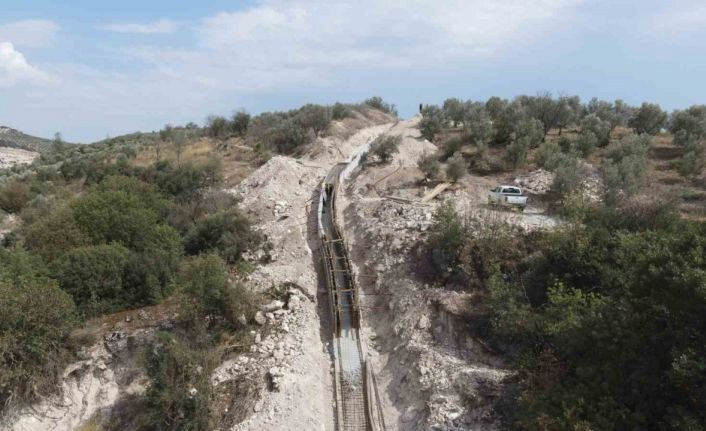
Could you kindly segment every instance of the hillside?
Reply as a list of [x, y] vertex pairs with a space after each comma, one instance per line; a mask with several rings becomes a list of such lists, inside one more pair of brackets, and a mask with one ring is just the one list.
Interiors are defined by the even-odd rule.
[[32, 136], [6, 126], [0, 126], [0, 147], [6, 147], [17, 148], [32, 151], [43, 152], [47, 150], [51, 147], [52, 141], [48, 139]]

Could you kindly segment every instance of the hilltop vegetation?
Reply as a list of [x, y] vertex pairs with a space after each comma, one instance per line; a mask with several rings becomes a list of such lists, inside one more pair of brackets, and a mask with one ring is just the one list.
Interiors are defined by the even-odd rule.
[[[0, 211], [13, 215], [11, 229], [0, 237], [0, 372], [0, 404], [5, 409], [37, 401], [56, 390], [58, 380], [82, 343], [91, 342], [76, 335], [78, 327], [109, 321], [110, 314], [156, 304], [177, 316], [174, 328], [156, 336], [158, 342], [144, 353], [144, 370], [151, 383], [130, 423], [140, 429], [212, 429], [214, 412], [210, 408], [214, 395], [207, 372], [230, 351], [222, 345], [240, 337], [251, 324], [261, 298], [242, 283], [243, 276], [256, 265], [269, 259], [269, 245], [238, 206], [238, 201], [224, 189], [227, 181], [237, 181], [266, 160], [270, 153], [299, 153], [317, 137], [326, 134], [333, 121], [368, 116], [373, 104], [392, 111], [381, 99], [373, 98], [367, 104], [322, 106], [310, 105], [285, 113], [265, 113], [252, 117], [239, 111], [230, 119], [210, 117], [203, 128], [192, 123], [182, 126], [166, 126], [160, 131], [109, 138], [90, 145], [66, 145], [56, 138], [34, 163], [0, 171]], [[198, 397], [190, 394], [191, 388], [198, 388]]]
[[[639, 107], [594, 99], [583, 105], [577, 97], [521, 96], [511, 101], [493, 98], [485, 102], [447, 100], [442, 107], [426, 107], [420, 129], [441, 146], [438, 155], [424, 155], [419, 163], [429, 177], [436, 175], [436, 164], [453, 155], [463, 159], [467, 170], [476, 174], [505, 176], [534, 165], [556, 173], [549, 201], [565, 221], [557, 230], [528, 232], [509, 224], [461, 214], [449, 203], [440, 208], [421, 251], [420, 275], [449, 289], [461, 289], [474, 293], [471, 325], [477, 336], [509, 358], [518, 373], [495, 409], [502, 413], [507, 428], [525, 430], [697, 430], [706, 427], [704, 411], [706, 396], [706, 299], [705, 224], [686, 211], [673, 183], [660, 183], [666, 170], [682, 176], [677, 183], [696, 193], [703, 193], [703, 155], [705, 142], [706, 108], [697, 106], [667, 114], [658, 105], [646, 103]], [[585, 164], [596, 165], [604, 186], [598, 200], [584, 200], [579, 186]], [[671, 148], [671, 162], [665, 164], [659, 157], [664, 148]]]
[[[30, 151], [43, 152], [50, 150], [53, 145], [53, 140], [31, 136], [14, 129], [0, 125], [0, 147], [4, 146], [5, 147], [18, 148]], [[55, 138], [61, 139], [59, 134]]]

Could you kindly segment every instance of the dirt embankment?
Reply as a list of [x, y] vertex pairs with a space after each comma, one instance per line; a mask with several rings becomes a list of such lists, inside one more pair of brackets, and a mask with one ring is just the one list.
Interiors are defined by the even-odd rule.
[[[419, 183], [423, 176], [416, 166], [420, 154], [435, 151], [435, 146], [419, 137], [415, 119], [397, 124], [390, 132], [402, 135], [403, 141], [391, 164], [383, 166], [370, 164], [353, 172], [345, 193], [340, 199], [339, 206], [344, 215], [344, 235], [349, 239], [354, 268], [362, 290], [363, 328], [361, 337], [365, 342], [379, 381], [387, 423], [396, 429], [415, 430], [442, 429], [454, 430], [499, 429], [499, 420], [492, 409], [510, 372], [504, 366], [503, 360], [489, 351], [471, 335], [467, 322], [472, 300], [472, 294], [453, 292], [426, 285], [416, 277], [410, 249], [423, 237], [431, 224], [434, 211], [441, 201], [451, 199], [458, 203], [462, 211], [485, 209], [479, 197], [486, 188], [481, 178], [471, 177], [426, 205], [418, 201], [429, 190]], [[514, 216], [524, 220], [525, 216], [503, 212], [499, 215], [511, 222]]]

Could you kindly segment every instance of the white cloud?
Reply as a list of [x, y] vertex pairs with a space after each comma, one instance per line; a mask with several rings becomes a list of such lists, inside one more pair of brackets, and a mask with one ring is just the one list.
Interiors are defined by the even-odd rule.
[[162, 19], [149, 23], [117, 23], [107, 24], [99, 26], [100, 29], [122, 33], [139, 34], [166, 34], [173, 33], [178, 30], [179, 25], [177, 22], [166, 19]]
[[196, 27], [198, 49], [153, 47], [145, 46], [133, 48], [128, 53], [188, 82], [217, 86], [223, 90], [253, 92], [306, 83], [312, 85], [329, 81], [339, 72], [348, 73], [358, 68], [373, 69], [394, 69], [439, 66], [449, 62], [461, 62], [468, 64], [502, 53], [517, 40], [530, 35], [538, 35], [567, 20], [566, 12], [582, 0], [453, 0], [442, 3], [428, 0], [393, 1], [365, 0], [349, 1], [311, 0], [264, 0], [242, 11], [219, 13], [202, 19]]
[[21, 52], [16, 51], [12, 43], [6, 42], [0, 42], [0, 87], [11, 87], [18, 84], [43, 85], [52, 81], [51, 76], [36, 67], [29, 64]]
[[670, 4], [670, 7], [663, 13], [655, 14], [652, 18], [652, 29], [660, 34], [670, 36], [677, 36], [699, 31], [703, 31], [706, 27], [706, 5], [701, 1], [695, 2], [688, 1], [675, 4]]
[[12, 22], [0, 25], [0, 42], [12, 42], [15, 46], [32, 48], [49, 46], [53, 42], [55, 35], [59, 28], [54, 22], [46, 20], [36, 19], [31, 20], [25, 20]]

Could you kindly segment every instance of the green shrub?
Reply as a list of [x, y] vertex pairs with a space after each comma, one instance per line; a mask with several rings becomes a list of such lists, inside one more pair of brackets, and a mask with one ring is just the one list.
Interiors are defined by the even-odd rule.
[[515, 137], [514, 142], [522, 140], [527, 148], [536, 148], [544, 139], [544, 128], [542, 122], [536, 119], [525, 119], [518, 122], [515, 128]]
[[425, 105], [422, 110], [422, 116], [418, 126], [422, 136], [433, 143], [435, 135], [441, 132], [444, 120], [443, 112], [438, 106], [432, 105]]
[[281, 122], [271, 133], [268, 141], [271, 147], [275, 149], [276, 152], [284, 154], [292, 154], [300, 150], [305, 145], [311, 142], [310, 136], [307, 134], [307, 130], [300, 124], [294, 120], [288, 119]]
[[58, 257], [67, 252], [77, 247], [86, 246], [90, 244], [90, 237], [83, 232], [75, 221], [71, 212], [68, 208], [63, 208], [56, 210], [45, 217], [40, 218], [29, 226], [26, 231], [24, 243], [29, 250], [43, 257], [46, 262], [51, 262]]
[[249, 220], [238, 209], [230, 209], [211, 214], [196, 222], [193, 227], [187, 233], [184, 238], [185, 249], [187, 253], [193, 255], [208, 252], [216, 252], [224, 259], [230, 263], [238, 262], [244, 252], [256, 248], [262, 241], [261, 236], [252, 230]]
[[0, 190], [0, 209], [1, 209], [9, 213], [17, 213], [27, 205], [34, 195], [31, 190], [29, 185], [22, 181], [16, 179], [10, 181], [2, 186]]
[[0, 250], [0, 323], [0, 405], [4, 407], [20, 403], [35, 401], [38, 397], [48, 395], [59, 387], [57, 381], [71, 357], [69, 335], [77, 322], [74, 305], [69, 295], [61, 290], [54, 281], [47, 278], [40, 262], [22, 251]]
[[468, 101], [464, 106], [463, 116], [464, 132], [466, 139], [471, 143], [478, 145], [487, 144], [492, 135], [492, 123], [491, 118], [485, 108], [485, 105], [479, 102], [472, 103]]
[[349, 107], [337, 101], [331, 108], [331, 116], [333, 120], [342, 120], [353, 115]]
[[610, 138], [611, 126], [609, 122], [603, 120], [594, 114], [589, 114], [582, 119], [580, 125], [582, 135], [587, 135], [591, 133], [596, 137], [598, 146], [603, 147], [609, 144]]
[[369, 153], [375, 156], [381, 163], [386, 164], [392, 160], [393, 155], [399, 152], [399, 148], [402, 138], [400, 135], [380, 135], [371, 143]]
[[103, 191], [95, 190], [72, 204], [74, 219], [84, 233], [90, 237], [94, 243], [102, 243], [117, 242], [131, 249], [142, 250], [147, 247], [147, 237], [159, 221], [159, 216], [155, 210], [149, 207], [149, 203], [143, 202], [138, 195], [122, 191]]
[[222, 161], [217, 158], [212, 158], [206, 163], [201, 165], [197, 165], [186, 163], [177, 166], [167, 161], [159, 161], [153, 166], [144, 171], [141, 175], [142, 180], [156, 186], [160, 192], [168, 196], [172, 196], [179, 201], [185, 201], [192, 200], [205, 190], [219, 183], [223, 180], [223, 170]]
[[392, 115], [396, 117], [397, 116], [397, 112], [396, 108], [394, 104], [390, 104], [385, 102], [382, 97], [375, 96], [367, 99], [363, 102], [364, 104], [374, 108]]
[[217, 139], [224, 140], [228, 138], [230, 134], [230, 130], [231, 126], [226, 118], [221, 116], [209, 116], [206, 121], [205, 129], [206, 135], [212, 138]]
[[[458, 152], [461, 152], [463, 148], [465, 143], [463, 139], [459, 137], [453, 137], [445, 142], [443, 145], [443, 159], [445, 160], [449, 158]], [[479, 145], [483, 145], [481, 142]]]
[[576, 157], [570, 156], [564, 156], [559, 161], [554, 171], [555, 175], [551, 188], [552, 191], [562, 196], [566, 196], [577, 191], [581, 183], [581, 180], [579, 168], [579, 161]]
[[591, 131], [582, 131], [579, 135], [576, 141], [576, 147], [583, 157], [589, 156], [595, 149], [599, 145], [599, 140], [595, 134]]
[[425, 245], [425, 249], [430, 265], [430, 269], [433, 276], [440, 279], [445, 279], [457, 273], [460, 269], [460, 253], [466, 237], [465, 227], [462, 219], [451, 201], [445, 201], [435, 212], [433, 218], [433, 223], [429, 231]]
[[210, 410], [213, 399], [213, 390], [210, 379], [214, 364], [213, 356], [206, 351], [191, 348], [170, 333], [159, 333], [157, 345], [148, 352], [146, 363], [147, 373], [150, 379], [150, 384], [145, 395], [147, 402], [147, 421], [155, 430], [177, 430], [204, 431], [214, 429], [210, 419]]
[[467, 171], [467, 164], [461, 153], [457, 151], [452, 157], [447, 160], [446, 169], [446, 178], [452, 182], [456, 182], [466, 175]]
[[505, 157], [506, 161], [511, 168], [516, 169], [521, 167], [525, 165], [527, 160], [527, 154], [530, 147], [530, 139], [525, 137], [520, 138], [516, 139], [507, 147], [507, 151]]
[[535, 160], [538, 165], [546, 170], [553, 171], [558, 168], [564, 156], [561, 148], [557, 142], [547, 140], [539, 146], [538, 150], [535, 155], [536, 159]]
[[632, 127], [637, 134], [645, 134], [654, 135], [660, 132], [661, 129], [667, 125], [668, 116], [666, 112], [664, 112], [658, 104], [643, 103], [635, 112], [633, 116], [628, 123], [630, 127]]
[[621, 194], [629, 196], [637, 192], [643, 184], [647, 165], [647, 157], [651, 142], [649, 135], [628, 135], [618, 143], [611, 146], [606, 150], [605, 159], [601, 168], [601, 172], [606, 189], [606, 200], [613, 203]]
[[688, 142], [684, 144], [684, 152], [681, 158], [676, 163], [679, 174], [685, 177], [693, 177], [699, 175], [703, 170], [705, 165], [704, 156], [704, 143], [696, 139], [692, 138]]
[[325, 106], [309, 104], [300, 108], [294, 117], [296, 122], [300, 124], [305, 129], [311, 129], [316, 137], [320, 136], [324, 132], [328, 129], [332, 119], [332, 113], [330, 108]]
[[247, 112], [243, 111], [239, 111], [234, 113], [231, 121], [230, 128], [233, 134], [240, 137], [244, 137], [247, 133], [251, 117]]
[[421, 155], [417, 163], [418, 168], [423, 172], [426, 178], [431, 180], [439, 178], [441, 166], [435, 154], [426, 152]]
[[114, 312], [133, 305], [134, 293], [125, 290], [123, 283], [123, 277], [129, 257], [129, 250], [116, 243], [76, 248], [67, 252], [52, 264], [52, 277], [58, 281], [60, 287], [71, 295], [79, 310], [86, 316], [91, 317], [110, 312]]
[[463, 122], [465, 123], [464, 119], [465, 115], [464, 104], [460, 99], [456, 98], [449, 98], [444, 101], [442, 108], [444, 118], [446, 122], [452, 123], [454, 127]]

